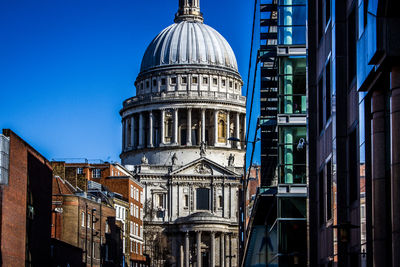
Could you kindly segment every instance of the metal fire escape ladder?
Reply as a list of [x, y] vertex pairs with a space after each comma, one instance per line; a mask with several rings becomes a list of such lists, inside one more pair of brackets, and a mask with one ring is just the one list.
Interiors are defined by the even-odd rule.
[[278, 138], [277, 125], [278, 103], [278, 77], [277, 50], [277, 0], [273, 0], [268, 4], [260, 3], [260, 11], [261, 15], [260, 22], [261, 29], [260, 38], [260, 51], [261, 75], [260, 102], [261, 150], [262, 182], [262, 186], [270, 186], [274, 180], [275, 176], [275, 171], [278, 160]]

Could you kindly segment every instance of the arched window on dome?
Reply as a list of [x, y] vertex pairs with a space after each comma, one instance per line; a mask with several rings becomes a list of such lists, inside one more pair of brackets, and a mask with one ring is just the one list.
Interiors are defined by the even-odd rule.
[[221, 143], [225, 143], [226, 141], [226, 126], [227, 128], [226, 121], [226, 114], [220, 113], [218, 115], [218, 142]]

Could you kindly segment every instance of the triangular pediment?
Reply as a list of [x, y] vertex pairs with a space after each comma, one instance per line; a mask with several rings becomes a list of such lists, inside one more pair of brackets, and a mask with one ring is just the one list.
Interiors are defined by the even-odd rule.
[[175, 170], [170, 173], [172, 175], [190, 175], [213, 176], [233, 176], [237, 177], [241, 175], [237, 173], [232, 170], [232, 169], [222, 166], [217, 163], [206, 158], [202, 157], [179, 168]]

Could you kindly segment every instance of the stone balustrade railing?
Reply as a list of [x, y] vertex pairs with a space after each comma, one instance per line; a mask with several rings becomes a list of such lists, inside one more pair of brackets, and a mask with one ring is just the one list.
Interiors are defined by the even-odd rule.
[[221, 101], [221, 100], [243, 105], [245, 104], [246, 97], [236, 94], [227, 93], [219, 92], [211, 92], [207, 91], [201, 92], [179, 92], [175, 91], [176, 92], [164, 92], [142, 95], [136, 96], [128, 99], [124, 101], [123, 106], [126, 107], [138, 103], [142, 104], [150, 102], [155, 102], [167, 100], [194, 100], [192, 99], [199, 100], [211, 100]]

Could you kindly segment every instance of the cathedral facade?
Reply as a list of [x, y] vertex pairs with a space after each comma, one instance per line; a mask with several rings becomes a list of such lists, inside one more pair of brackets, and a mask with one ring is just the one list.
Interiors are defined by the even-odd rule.
[[246, 116], [245, 98], [241, 92], [243, 83], [239, 73], [235, 56], [229, 44], [217, 31], [203, 23], [203, 18], [198, 0], [180, 0], [178, 12], [175, 17], [175, 23], [163, 30], [149, 45], [142, 60], [141, 69], [135, 83], [137, 95], [124, 101], [121, 112], [123, 132], [121, 160], [123, 165], [133, 172], [145, 187], [144, 192], [145, 205], [143, 213], [144, 221], [144, 253], [149, 255], [153, 266], [238, 266], [238, 195], [244, 162], [245, 146], [239, 140], [245, 140]]

